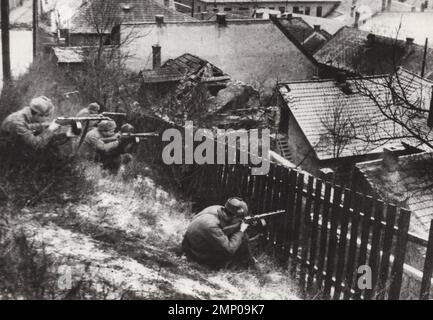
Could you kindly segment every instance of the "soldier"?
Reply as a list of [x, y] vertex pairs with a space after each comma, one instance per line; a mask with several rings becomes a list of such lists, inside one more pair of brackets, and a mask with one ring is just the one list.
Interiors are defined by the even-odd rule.
[[[86, 117], [97, 116], [99, 113], [101, 109], [99, 104], [95, 102], [90, 104], [85, 108], [84, 108], [77, 113], [76, 117]], [[93, 128], [97, 126], [98, 122], [99, 121], [89, 121], [88, 124], [88, 128]], [[81, 124], [85, 125], [85, 121]]]
[[60, 139], [60, 135], [56, 136], [56, 132], [60, 129], [60, 125], [54, 122], [48, 123], [47, 122], [54, 112], [54, 106], [48, 97], [41, 96], [32, 100], [29, 107], [26, 107], [8, 116], [3, 122], [1, 126], [1, 132], [3, 136], [7, 137], [9, 141], [17, 147], [22, 155], [32, 153], [45, 149], [50, 146], [51, 143], [57, 139]]
[[[248, 242], [248, 238], [245, 233], [249, 225], [242, 221], [248, 212], [248, 206], [241, 198], [229, 198], [224, 206], [212, 206], [205, 209], [195, 216], [192, 222], [188, 227], [182, 243], [182, 248], [187, 257], [199, 263], [214, 269], [233, 267], [239, 267], [254, 266], [254, 260], [251, 254]], [[225, 228], [235, 224], [238, 225], [235, 231], [229, 233], [225, 231]]]
[[104, 120], [99, 123], [97, 127], [88, 132], [85, 138], [82, 146], [80, 150], [80, 155], [90, 160], [96, 161], [102, 164], [103, 168], [108, 170], [113, 173], [117, 173], [122, 163], [123, 155], [119, 150], [123, 150], [124, 146], [130, 143], [131, 138], [123, 138], [118, 134], [115, 133], [116, 127], [116, 122]]

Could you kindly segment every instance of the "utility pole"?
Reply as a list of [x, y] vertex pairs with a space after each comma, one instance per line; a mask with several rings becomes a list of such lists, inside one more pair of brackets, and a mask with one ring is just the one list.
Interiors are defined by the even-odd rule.
[[2, 46], [3, 80], [5, 83], [11, 81], [11, 73], [10, 52], [10, 35], [9, 31], [10, 27], [9, 18], [9, 0], [1, 0], [1, 30]]
[[37, 54], [37, 42], [38, 24], [38, 0], [33, 0], [33, 57], [35, 58]]

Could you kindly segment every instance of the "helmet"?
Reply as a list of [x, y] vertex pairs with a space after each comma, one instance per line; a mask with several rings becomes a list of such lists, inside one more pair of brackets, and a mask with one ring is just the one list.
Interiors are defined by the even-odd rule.
[[54, 105], [50, 99], [44, 96], [43, 96], [32, 99], [30, 103], [30, 109], [34, 112], [42, 116], [50, 116], [54, 109]]
[[228, 199], [224, 207], [227, 213], [232, 216], [245, 217], [248, 213], [248, 207], [246, 203], [240, 198], [235, 197]]

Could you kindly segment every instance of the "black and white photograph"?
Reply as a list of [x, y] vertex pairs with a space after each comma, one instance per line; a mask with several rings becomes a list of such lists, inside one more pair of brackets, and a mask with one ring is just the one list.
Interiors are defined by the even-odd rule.
[[94, 300], [165, 301], [158, 311], [163, 316], [201, 318], [230, 315], [264, 317], [272, 310], [266, 303], [333, 300], [433, 300], [433, 0], [1, 0], [0, 127], [0, 300], [49, 301]]

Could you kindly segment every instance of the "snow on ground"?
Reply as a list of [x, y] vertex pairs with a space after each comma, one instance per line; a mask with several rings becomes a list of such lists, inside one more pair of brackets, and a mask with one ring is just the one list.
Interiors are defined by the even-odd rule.
[[89, 179], [98, 182], [93, 193], [80, 203], [72, 203], [56, 208], [41, 204], [38, 208], [24, 210], [17, 224], [22, 227], [30, 240], [36, 244], [39, 251], [43, 251], [55, 262], [56, 268], [53, 272], [58, 277], [59, 287], [64, 287], [68, 272], [73, 271], [73, 286], [81, 282], [91, 284], [85, 296], [91, 298], [121, 299], [126, 293], [132, 294], [134, 298], [155, 299], [185, 298], [192, 299], [297, 299], [296, 292], [290, 278], [285, 272], [270, 268], [265, 272], [236, 271], [210, 271], [194, 263], [191, 263], [178, 254], [181, 239], [190, 219], [190, 207], [188, 203], [177, 201], [174, 195], [169, 194], [148, 177], [138, 176], [132, 180], [126, 181], [119, 177], [108, 176], [93, 168], [87, 172]]

